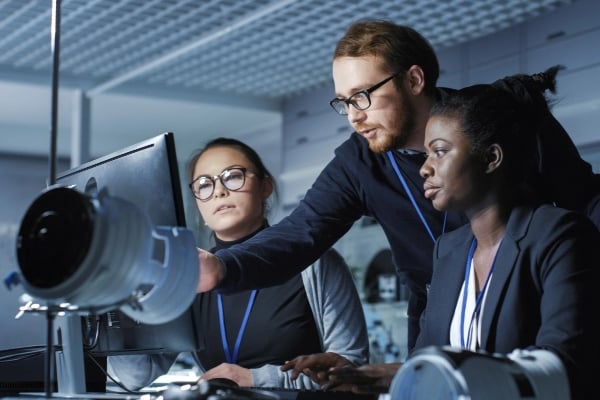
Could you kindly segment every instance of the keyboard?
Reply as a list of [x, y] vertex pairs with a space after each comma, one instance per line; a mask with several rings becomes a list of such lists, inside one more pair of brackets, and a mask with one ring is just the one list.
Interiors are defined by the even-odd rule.
[[322, 400], [377, 400], [379, 395], [373, 394], [357, 394], [349, 392], [339, 391], [326, 391], [314, 389], [297, 389], [254, 387], [239, 387], [216, 382], [206, 381], [202, 381], [198, 385], [186, 386], [180, 386], [173, 384], [169, 385], [168, 389], [161, 392], [161, 398], [165, 400], [203, 400], [207, 399], [216, 400]]
[[253, 388], [246, 388], [246, 389], [265, 394], [271, 393], [276, 395], [279, 400], [378, 400], [378, 394], [357, 394], [349, 392], [339, 391], [326, 391], [315, 389], [297, 389], [275, 388], [255, 387]]

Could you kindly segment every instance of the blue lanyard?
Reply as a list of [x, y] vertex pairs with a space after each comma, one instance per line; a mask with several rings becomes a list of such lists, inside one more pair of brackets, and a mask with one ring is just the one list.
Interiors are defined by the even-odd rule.
[[465, 344], [464, 331], [464, 326], [466, 309], [466, 305], [468, 294], [469, 279], [472, 261], [475, 250], [477, 246], [477, 242], [475, 238], [473, 238], [469, 251], [466, 263], [463, 294], [461, 314], [460, 335], [461, 347], [465, 349], [470, 349], [472, 338], [474, 321], [477, 319], [481, 306], [483, 298], [488, 286], [494, 268], [497, 252], [496, 253], [482, 289], [476, 296], [476, 303], [473, 311], [471, 315], [471, 318], [468, 329], [467, 340]]
[[222, 297], [220, 293], [217, 294], [221, 339], [227, 362], [233, 364], [237, 363], [241, 342], [248, 320], [252, 308], [256, 297], [257, 290], [253, 290], [251, 293], [242, 323], [239, 330], [234, 348], [233, 356], [230, 352], [226, 332], [223, 307], [222, 301]]
[[[434, 244], [436, 239], [431, 230], [411, 191], [394, 157], [393, 153], [390, 149], [387, 153], [389, 159], [403, 187], [407, 193], [410, 200], [417, 213], [429, 235], [434, 242]], [[444, 212], [444, 219], [442, 229], [442, 235], [445, 231], [446, 224], [447, 218], [447, 212]]]

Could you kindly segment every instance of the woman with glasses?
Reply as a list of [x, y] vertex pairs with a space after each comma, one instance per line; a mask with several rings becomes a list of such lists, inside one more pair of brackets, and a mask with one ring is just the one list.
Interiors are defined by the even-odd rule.
[[[314, 389], [319, 386], [304, 374], [298, 379], [290, 379], [292, 371], [282, 372], [280, 365], [302, 354], [327, 353], [329, 362], [340, 365], [350, 363], [360, 365], [368, 361], [368, 340], [365, 319], [359, 297], [350, 272], [342, 257], [331, 248], [311, 266], [282, 284], [267, 288], [231, 293], [216, 291], [199, 294], [192, 306], [199, 318], [205, 348], [195, 354], [204, 371], [202, 379], [226, 378], [244, 387], [274, 387]], [[193, 155], [188, 165], [189, 186], [196, 200], [196, 205], [205, 224], [212, 231], [215, 243], [213, 252], [246, 241], [268, 226], [266, 204], [276, 190], [276, 182], [254, 150], [243, 142], [228, 138], [216, 138]], [[140, 356], [134, 365], [123, 356], [108, 359], [112, 369], [129, 389], [147, 386], [159, 375], [167, 371], [176, 356], [143, 356], [141, 360], [147, 366], [140, 369]]]

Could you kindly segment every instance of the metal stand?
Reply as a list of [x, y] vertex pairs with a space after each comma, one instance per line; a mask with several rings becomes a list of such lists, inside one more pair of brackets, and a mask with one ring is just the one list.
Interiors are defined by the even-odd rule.
[[46, 397], [52, 397], [53, 377], [54, 373], [53, 368], [54, 364], [53, 361], [54, 352], [53, 339], [54, 331], [53, 325], [55, 314], [49, 311], [46, 312], [47, 325], [46, 344], [45, 360], [44, 383], [44, 388]]
[[[84, 395], [86, 391], [86, 382], [83, 346], [83, 334], [80, 314], [76, 312], [71, 313], [58, 306], [45, 307], [31, 302], [20, 308], [20, 313], [29, 312], [45, 312], [47, 323], [46, 347], [44, 371], [44, 387], [45, 397], [49, 398], [53, 397], [54, 367], [56, 360], [57, 392], [58, 397], [71, 397]], [[55, 352], [54, 339], [55, 333], [60, 350]]]
[[[62, 350], [56, 353], [56, 361], [58, 392], [67, 395], [82, 394], [86, 392], [85, 375], [81, 322], [81, 318], [76, 314], [66, 314], [57, 320], [57, 333], [58, 343], [62, 346]], [[52, 0], [51, 41], [51, 48], [53, 55], [51, 111], [51, 134], [49, 168], [49, 180], [50, 186], [56, 182], [56, 157], [57, 137], [59, 73], [60, 55], [60, 40], [61, 0]], [[47, 342], [45, 364], [45, 391], [46, 397], [52, 397], [53, 364], [54, 352], [53, 340], [54, 330], [54, 321], [59, 312], [48, 306], [47, 315]]]
[[85, 372], [81, 320], [81, 316], [68, 314], [62, 317], [57, 320], [57, 333], [59, 340], [59, 344], [62, 344], [62, 350], [56, 352], [56, 356], [58, 393], [65, 396], [78, 395], [86, 393], [86, 381]]
[[[100, 393], [87, 394], [84, 354], [84, 346], [83, 342], [84, 334], [82, 327], [82, 317], [103, 314], [111, 310], [117, 309], [126, 304], [135, 303], [138, 299], [133, 295], [115, 303], [93, 307], [79, 307], [71, 304], [51, 305], [46, 306], [31, 301], [20, 307], [16, 318], [20, 318], [23, 313], [45, 313], [47, 321], [47, 337], [45, 357], [44, 386], [46, 398], [56, 397], [65, 398], [117, 398], [118, 396], [107, 396]], [[57, 392], [53, 393], [54, 366], [56, 363]], [[56, 339], [57, 346], [54, 345]]]

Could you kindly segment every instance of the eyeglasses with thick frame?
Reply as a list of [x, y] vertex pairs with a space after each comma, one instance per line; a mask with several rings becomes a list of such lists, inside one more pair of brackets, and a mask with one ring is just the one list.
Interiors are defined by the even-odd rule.
[[349, 106], [351, 105], [361, 111], [368, 109], [371, 105], [370, 94], [391, 80], [399, 75], [399, 72], [390, 76], [367, 89], [356, 92], [346, 99], [342, 98], [335, 98], [328, 104], [340, 115], [347, 115]]
[[243, 167], [239, 167], [235, 166], [226, 168], [219, 174], [215, 176], [201, 175], [188, 184], [189, 187], [194, 197], [202, 201], [207, 201], [213, 196], [217, 179], [228, 191], [237, 191], [243, 188], [247, 176], [251, 176], [254, 174]]

